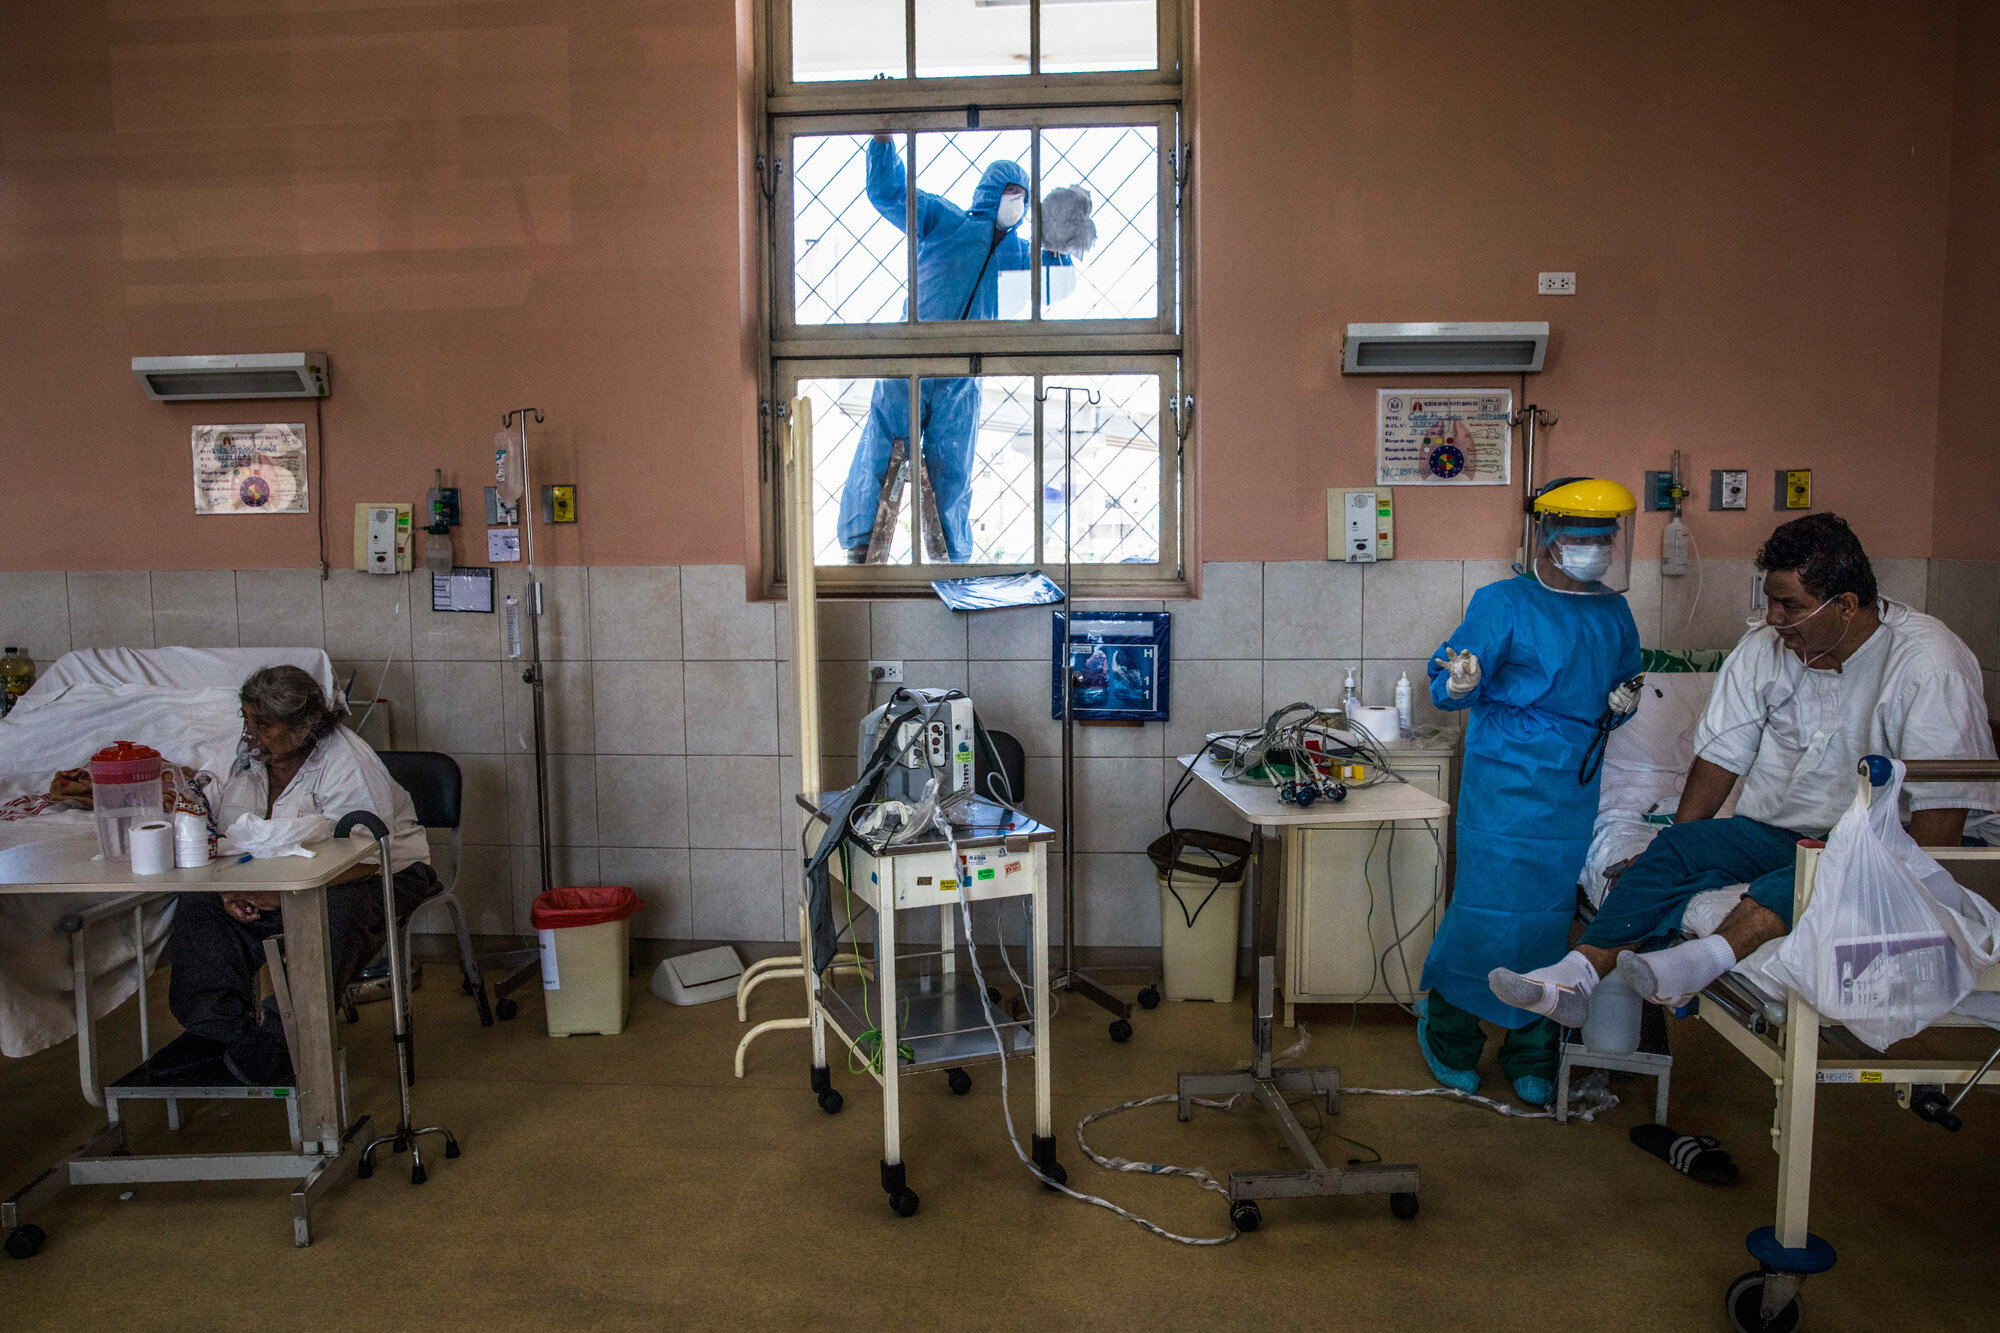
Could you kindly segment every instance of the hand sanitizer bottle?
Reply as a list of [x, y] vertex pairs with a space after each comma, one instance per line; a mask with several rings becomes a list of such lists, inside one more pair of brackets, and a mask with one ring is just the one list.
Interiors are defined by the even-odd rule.
[[1394, 703], [1398, 719], [1399, 733], [1404, 738], [1409, 738], [1413, 734], [1412, 687], [1406, 670], [1400, 674], [1394, 693]]

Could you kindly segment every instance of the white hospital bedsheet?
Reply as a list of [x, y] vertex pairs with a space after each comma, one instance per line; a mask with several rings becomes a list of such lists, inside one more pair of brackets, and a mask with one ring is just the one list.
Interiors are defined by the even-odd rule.
[[[18, 1059], [70, 1039], [76, 1032], [74, 987], [69, 938], [56, 930], [60, 918], [117, 895], [42, 894], [0, 895], [0, 1055]], [[91, 929], [89, 962], [93, 1011], [102, 1016], [125, 1002], [136, 990], [131, 964], [135, 947], [129, 914], [122, 914]], [[0, 848], [55, 838], [94, 839], [94, 818], [88, 812], [60, 811], [25, 820], [0, 821]], [[149, 971], [155, 966], [171, 928], [172, 899], [145, 909], [145, 935]]]
[[296, 665], [314, 677], [330, 697], [334, 690], [331, 663], [324, 650], [299, 648], [255, 648], [217, 649], [168, 647], [151, 649], [86, 649], [66, 653], [43, 675], [16, 707], [32, 710], [74, 685], [141, 686], [172, 690], [226, 687], [236, 689], [252, 672], [269, 665]]

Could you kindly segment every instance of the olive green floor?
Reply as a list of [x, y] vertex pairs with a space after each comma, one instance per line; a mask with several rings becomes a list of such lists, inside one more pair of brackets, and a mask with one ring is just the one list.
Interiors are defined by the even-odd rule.
[[[996, 1069], [976, 1068], [972, 1094], [953, 1098], [937, 1075], [913, 1079], [904, 1097], [905, 1151], [922, 1210], [908, 1221], [892, 1215], [878, 1184], [881, 1101], [866, 1079], [835, 1064], [847, 1109], [828, 1118], [809, 1095], [803, 1033], [761, 1038], [742, 1082], [729, 1067], [739, 1028], [730, 1004], [677, 1011], [638, 992], [630, 1028], [618, 1038], [546, 1038], [533, 992], [516, 1021], [485, 1031], [439, 966], [418, 998], [419, 1117], [452, 1125], [466, 1150], [413, 1189], [397, 1157], [371, 1181], [345, 1180], [322, 1201], [311, 1248], [292, 1248], [284, 1186], [265, 1183], [70, 1190], [43, 1214], [47, 1248], [28, 1262], [0, 1259], [0, 1326], [9, 1329], [627, 1329], [848, 1327], [1721, 1330], [1721, 1292], [1748, 1264], [1741, 1238], [1770, 1217], [1776, 1161], [1766, 1146], [1772, 1088], [1699, 1023], [1676, 1025], [1675, 1125], [1720, 1136], [1745, 1167], [1735, 1188], [1700, 1187], [1629, 1145], [1625, 1128], [1650, 1117], [1651, 1082], [1622, 1080], [1623, 1103], [1593, 1125], [1516, 1120], [1436, 1099], [1349, 1098], [1331, 1127], [1423, 1170], [1422, 1215], [1399, 1222], [1379, 1198], [1271, 1203], [1260, 1232], [1218, 1249], [1172, 1245], [1104, 1212], [1042, 1191], [1013, 1159], [1001, 1123]], [[1805, 1291], [1810, 1329], [1992, 1329], [2000, 1324], [2000, 1096], [1981, 1094], [1956, 1137], [1916, 1121], [1883, 1089], [1823, 1088], [1812, 1228], [1841, 1248], [1841, 1265]], [[1231, 1067], [1247, 1050], [1247, 1004], [1173, 1004], [1139, 1016], [1134, 1040], [1111, 1045], [1101, 1013], [1075, 1000], [1057, 1017], [1057, 1136], [1073, 1181], [1191, 1234], [1226, 1231], [1223, 1200], [1185, 1181], [1106, 1173], [1081, 1160], [1073, 1130], [1081, 1113], [1172, 1087], [1177, 1069]], [[97, 1123], [75, 1088], [73, 1044], [0, 1064], [0, 1180], [9, 1191]], [[1249, 1108], [1178, 1125], [1170, 1108], [1147, 1108], [1092, 1127], [1099, 1151], [1225, 1169], [1281, 1164], [1276, 1135]], [[1354, 1086], [1426, 1086], [1409, 1019], [1390, 1009], [1320, 1011], [1309, 1059], [1338, 1064]], [[211, 1102], [177, 1138], [191, 1149], [283, 1140], [275, 1107]], [[350, 1030], [357, 1109], [393, 1114], [385, 1014], [377, 1004]], [[752, 1017], [779, 1017], [799, 1004], [791, 985], [759, 990]], [[132, 1054], [128, 1009], [105, 1024], [115, 1063]], [[1029, 1069], [1020, 1065], [1014, 1103], [1027, 1133]], [[169, 1140], [157, 1119], [144, 1118], [136, 1147]], [[1360, 1155], [1327, 1136], [1329, 1159]]]

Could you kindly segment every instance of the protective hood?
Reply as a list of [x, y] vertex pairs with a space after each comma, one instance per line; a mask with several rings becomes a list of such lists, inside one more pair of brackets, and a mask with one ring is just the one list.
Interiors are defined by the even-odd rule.
[[988, 165], [974, 193], [968, 216], [991, 226], [997, 225], [998, 206], [1005, 189], [1010, 185], [1018, 186], [1030, 196], [1028, 202], [1032, 202], [1028, 175], [1025, 169], [1012, 160], [1001, 160]]

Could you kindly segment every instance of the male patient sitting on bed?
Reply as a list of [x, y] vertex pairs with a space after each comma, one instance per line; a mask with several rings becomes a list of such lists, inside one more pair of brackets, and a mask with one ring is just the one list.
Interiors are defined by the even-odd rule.
[[[1777, 528], [1756, 557], [1768, 603], [1768, 623], [1745, 636], [1726, 660], [1694, 737], [1695, 758], [1673, 823], [1618, 877], [1577, 947], [1558, 963], [1524, 974], [1496, 968], [1488, 980], [1499, 999], [1574, 1026], [1588, 1015], [1590, 991], [1614, 966], [1639, 994], [1660, 1003], [1680, 1003], [1791, 926], [1795, 847], [1800, 838], [1823, 838], [1855, 799], [1858, 760], [1869, 754], [1925, 760], [1995, 758], [1979, 662], [1941, 621], [1880, 597], [1870, 562], [1848, 524], [1830, 513], [1800, 518]], [[1907, 792], [1910, 833], [1923, 846], [1957, 846], [1963, 838], [2000, 842], [1992, 788], [1979, 784], [1925, 784]], [[1689, 899], [1702, 892], [1742, 884], [1749, 887], [1714, 935], [1646, 953], [1677, 927]], [[1734, 818], [1714, 819], [1740, 774], [1744, 781]]]
[[[428, 843], [409, 796], [364, 741], [345, 727], [312, 676], [293, 665], [255, 671], [240, 687], [244, 741], [216, 796], [218, 821], [225, 829], [245, 812], [261, 819], [323, 815], [335, 820], [358, 809], [373, 812], [390, 827], [390, 859], [399, 914], [404, 916], [440, 888], [429, 862]], [[148, 1060], [147, 1069], [157, 1077], [181, 1077], [214, 1065], [217, 1083], [229, 1079], [252, 1086], [290, 1084], [294, 1073], [274, 999], [257, 1005], [257, 975], [264, 963], [263, 940], [282, 934], [278, 894], [191, 892], [179, 895], [170, 947], [169, 1009], [186, 1031]], [[371, 856], [327, 889], [327, 914], [335, 990], [353, 981], [387, 940], [377, 860]]]

